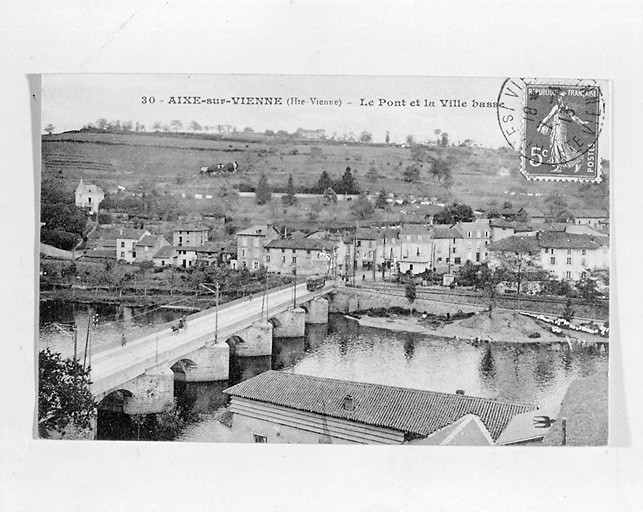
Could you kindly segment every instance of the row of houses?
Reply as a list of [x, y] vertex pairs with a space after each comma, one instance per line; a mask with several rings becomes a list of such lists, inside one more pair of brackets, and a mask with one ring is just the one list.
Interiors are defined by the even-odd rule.
[[277, 230], [267, 225], [254, 226], [236, 233], [237, 256], [232, 266], [254, 270], [264, 267], [270, 272], [305, 275], [324, 273], [343, 277], [351, 274], [386, 271], [419, 274], [429, 271], [440, 273], [454, 273], [467, 262], [496, 264], [498, 254], [525, 249], [524, 245], [517, 242], [526, 237], [530, 256], [559, 279], [578, 280], [587, 270], [609, 268], [609, 237], [607, 233], [584, 224], [507, 221], [503, 219], [483, 219], [472, 222], [463, 222], [452, 225], [430, 225], [406, 224], [398, 228], [358, 228], [354, 234], [318, 232], [307, 235], [296, 232], [283, 239]]

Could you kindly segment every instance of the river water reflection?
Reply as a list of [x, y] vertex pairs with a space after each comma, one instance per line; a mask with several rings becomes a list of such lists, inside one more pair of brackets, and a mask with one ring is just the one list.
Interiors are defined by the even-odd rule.
[[[580, 377], [608, 370], [608, 356], [604, 354], [570, 353], [522, 345], [470, 345], [461, 341], [449, 340], [416, 333], [397, 332], [365, 327], [340, 315], [332, 315], [328, 325], [308, 325], [306, 338], [277, 339], [273, 342], [273, 357], [253, 358], [233, 358], [229, 384], [240, 382], [272, 368], [301, 374], [452, 393], [461, 388], [468, 395], [516, 402], [534, 404], [541, 407], [560, 403], [570, 383]], [[224, 440], [225, 431], [212, 417], [204, 416], [201, 421], [187, 426], [178, 439], [184, 441], [201, 441]], [[211, 384], [187, 384], [188, 391], [196, 396], [209, 395], [216, 392]], [[215, 407], [226, 402], [224, 397], [195, 399], [195, 403], [210, 404]], [[205, 409], [199, 407], [199, 412], [212, 412]]]

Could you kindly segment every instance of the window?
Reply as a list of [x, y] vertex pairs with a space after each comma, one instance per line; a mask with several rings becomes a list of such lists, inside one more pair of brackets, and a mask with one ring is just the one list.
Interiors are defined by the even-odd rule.
[[467, 237], [470, 238], [472, 237], [472, 232], [470, 231], [467, 232]]
[[485, 231], [484, 236], [485, 234], [485, 238], [489, 238], [489, 232], [487, 231]]
[[311, 250], [309, 248], [307, 251], [306, 249], [306, 252], [309, 256], [311, 254]]
[[570, 257], [568, 257], [566, 261], [567, 265], [572, 265], [572, 258]]
[[296, 256], [293, 256], [292, 259], [292, 263], [295, 264], [297, 263], [297, 259]]
[[553, 265], [557, 264], [556, 263], [556, 258], [552, 256], [550, 259], [550, 263]]
[[161, 266], [165, 266], [165, 260], [161, 260]]
[[123, 248], [125, 247], [125, 242], [123, 241], [122, 240], [120, 245], [122, 249]]
[[132, 257], [135, 258], [136, 258], [136, 253], [134, 250], [132, 253]]
[[572, 278], [572, 274], [571, 271], [566, 271], [565, 274], [565, 278], [569, 280], [570, 279]]
[[582, 267], [586, 267], [586, 260], [587, 259], [583, 258], [581, 260], [581, 265]]
[[120, 257], [123, 258], [125, 258], [125, 252], [123, 251], [121, 251]]
[[282, 256], [281, 258], [281, 262], [284, 263], [285, 263], [286, 259], [285, 256]]
[[293, 249], [291, 250], [294, 255], [296, 252], [296, 251], [297, 250]]
[[282, 248], [281, 251], [283, 253], [285, 253], [285, 249]]
[[242, 257], [246, 257], [246, 249], [242, 249], [241, 251], [241, 255]]
[[452, 248], [452, 253], [455, 254], [456, 252], [456, 248], [454, 248], [456, 247]]
[[478, 253], [480, 252], [476, 253], [476, 262], [480, 262], [480, 253]]
[[267, 437], [265, 436], [260, 435], [256, 434], [253, 434], [253, 438], [255, 443], [267, 443]]
[[416, 256], [420, 256], [420, 249], [418, 246], [416, 249]]
[[570, 255], [571, 255], [572, 251], [571, 253], [571, 249], [567, 249], [567, 254]]
[[253, 269], [256, 270], [259, 268], [259, 263], [258, 261], [254, 261], [253, 264]]
[[585, 256], [586, 254], [586, 249], [582, 249], [582, 255]]
[[269, 263], [270, 261], [270, 255], [267, 255], [266, 258], [266, 262]]
[[438, 257], [437, 261], [438, 263], [442, 263], [442, 258], [440, 257]]
[[461, 264], [461, 258], [459, 257], [455, 257], [454, 262], [456, 264]]
[[179, 245], [182, 245], [183, 239], [184, 238], [180, 236], [179, 239]]

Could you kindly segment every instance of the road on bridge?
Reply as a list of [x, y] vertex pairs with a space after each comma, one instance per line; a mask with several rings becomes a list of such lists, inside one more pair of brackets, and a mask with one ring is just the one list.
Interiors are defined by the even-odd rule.
[[[109, 349], [91, 356], [91, 387], [93, 395], [99, 398], [116, 389], [125, 382], [143, 374], [149, 369], [162, 366], [166, 362], [174, 361], [214, 340], [215, 334], [215, 307], [189, 316], [185, 327], [173, 333], [171, 327], [129, 342], [124, 346]], [[292, 286], [268, 293], [264, 303], [261, 293], [231, 304], [219, 305], [218, 322], [218, 343], [224, 343], [230, 336], [262, 319], [262, 304], [269, 309], [263, 313], [264, 320], [293, 307], [294, 292]], [[305, 282], [296, 286], [296, 297], [298, 305], [325, 294], [333, 288], [332, 283], [317, 292], [308, 292]]]

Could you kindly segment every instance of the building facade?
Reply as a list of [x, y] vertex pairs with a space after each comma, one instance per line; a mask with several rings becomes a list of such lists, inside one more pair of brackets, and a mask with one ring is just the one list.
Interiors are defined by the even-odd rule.
[[192, 225], [180, 225], [173, 229], [173, 240], [172, 245], [179, 247], [182, 246], [187, 246], [200, 247], [205, 245], [209, 241], [208, 228], [204, 226]]
[[75, 205], [82, 208], [93, 214], [98, 213], [100, 204], [104, 198], [104, 191], [99, 187], [93, 184], [88, 183], [84, 183], [82, 179], [81, 179], [75, 193]]
[[273, 240], [266, 244], [265, 266], [267, 271], [282, 274], [295, 274], [303, 276], [320, 274], [325, 275], [334, 275], [336, 258], [336, 248], [335, 244], [327, 240], [305, 238], [301, 239], [287, 239]]
[[261, 268], [265, 263], [265, 245], [272, 241], [280, 238], [279, 233], [273, 227], [266, 225], [256, 225], [246, 229], [242, 230], [236, 233], [235, 237], [237, 246], [237, 268], [245, 268], [252, 271]]

